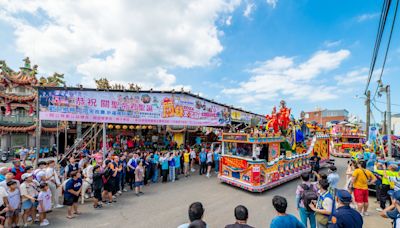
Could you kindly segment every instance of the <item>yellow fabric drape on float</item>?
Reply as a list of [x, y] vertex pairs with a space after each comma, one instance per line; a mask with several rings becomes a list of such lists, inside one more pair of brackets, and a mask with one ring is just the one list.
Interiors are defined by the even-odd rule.
[[183, 144], [184, 142], [183, 143], [184, 139], [184, 133], [174, 133], [173, 138], [173, 139], [177, 144], [179, 146]]

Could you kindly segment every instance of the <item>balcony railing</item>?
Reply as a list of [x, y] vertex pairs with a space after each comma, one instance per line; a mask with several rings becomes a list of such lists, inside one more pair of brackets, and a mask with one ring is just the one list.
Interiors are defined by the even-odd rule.
[[23, 116], [16, 115], [12, 116], [0, 116], [0, 122], [4, 124], [8, 123], [15, 124], [33, 124], [35, 121], [36, 116]]

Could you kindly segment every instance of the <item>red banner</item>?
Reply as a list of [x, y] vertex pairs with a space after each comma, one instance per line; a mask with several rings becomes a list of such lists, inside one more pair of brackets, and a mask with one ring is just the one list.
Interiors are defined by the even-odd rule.
[[342, 148], [344, 149], [353, 148], [362, 148], [362, 144], [358, 143], [356, 144], [342, 144]]
[[252, 182], [253, 184], [260, 183], [260, 166], [256, 165], [255, 164], [252, 168]]
[[236, 168], [245, 169], [247, 168], [247, 161], [245, 160], [240, 159], [236, 158], [228, 157], [222, 157], [222, 164], [228, 166]]

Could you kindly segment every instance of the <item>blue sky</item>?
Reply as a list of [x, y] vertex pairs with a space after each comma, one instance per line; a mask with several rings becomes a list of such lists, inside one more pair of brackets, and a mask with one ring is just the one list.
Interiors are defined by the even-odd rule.
[[[160, 0], [158, 4], [143, 2], [118, 1], [106, 3], [83, 1], [0, 1], [0, 58], [6, 60], [14, 68], [20, 66], [23, 56], [30, 56], [33, 63], [38, 64], [40, 72], [46, 75], [56, 71], [65, 73], [69, 85], [81, 83], [86, 86], [94, 86], [92, 79], [105, 76], [116, 82], [136, 82], [146, 88], [172, 89], [182, 87], [211, 99], [262, 114], [269, 113], [274, 105], [279, 105], [280, 99], [285, 99], [296, 115], [301, 111], [312, 110], [316, 107], [336, 109], [344, 108], [363, 118], [365, 110], [362, 100], [354, 97], [363, 94], [376, 35], [382, 2], [375, 0], [329, 0], [325, 1], [307, 0], [286, 1], [280, 0], [198, 0], [190, 1], [178, 0], [167, 3]], [[400, 80], [396, 80], [400, 72], [398, 64], [400, 60], [400, 31], [395, 27], [388, 59], [383, 78], [384, 83], [390, 83], [392, 88], [392, 102], [400, 105]], [[380, 69], [392, 16], [391, 12], [377, 65]], [[375, 92], [376, 84], [375, 75], [370, 86]], [[393, 106], [393, 113], [400, 113], [400, 106]], [[374, 115], [378, 121], [382, 117], [376, 110]], [[384, 109], [384, 103], [377, 103], [379, 109]], [[385, 102], [383, 98], [377, 98], [378, 102]]]

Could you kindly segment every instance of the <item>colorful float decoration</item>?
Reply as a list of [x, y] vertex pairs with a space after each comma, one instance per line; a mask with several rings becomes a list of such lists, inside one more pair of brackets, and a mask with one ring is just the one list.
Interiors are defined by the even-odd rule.
[[266, 132], [261, 132], [248, 134], [242, 133], [222, 133], [221, 141], [222, 153], [220, 162], [219, 179], [223, 182], [253, 192], [262, 192], [291, 180], [299, 177], [301, 173], [310, 171], [309, 159], [315, 151], [321, 158], [321, 165], [325, 165], [330, 160], [329, 147], [329, 134], [325, 134], [321, 132], [315, 134], [312, 139], [306, 142], [300, 129], [299, 122], [290, 117], [290, 109], [286, 108], [285, 102], [281, 100], [281, 107], [279, 112], [274, 108], [271, 116], [267, 116]]
[[331, 127], [330, 132], [330, 136], [331, 138], [330, 143], [331, 149], [331, 154], [336, 157], [343, 157], [348, 158], [352, 157], [352, 154], [358, 153], [362, 153], [365, 147], [366, 136], [358, 127], [354, 125], [349, 123], [343, 122], [344, 123], [339, 123]]

